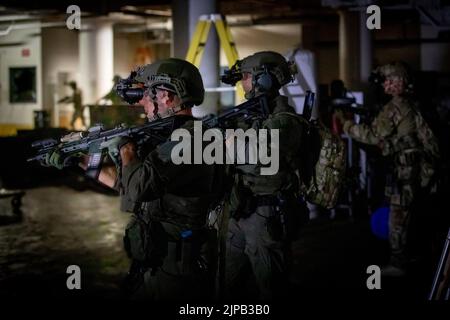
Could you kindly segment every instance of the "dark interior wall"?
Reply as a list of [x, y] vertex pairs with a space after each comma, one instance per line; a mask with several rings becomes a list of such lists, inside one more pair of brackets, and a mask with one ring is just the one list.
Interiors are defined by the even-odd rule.
[[410, 65], [413, 69], [418, 70], [421, 68], [421, 45], [419, 41], [421, 37], [420, 26], [421, 23], [418, 14], [412, 14], [412, 16], [404, 19], [387, 17], [386, 22], [382, 24], [382, 29], [373, 31], [374, 37], [374, 65], [381, 65], [397, 60], [402, 60]]
[[332, 20], [326, 20], [310, 29], [315, 31], [313, 52], [315, 52], [316, 56], [318, 83], [329, 83], [333, 80], [339, 77], [339, 48], [338, 44], [339, 36], [339, 20], [337, 18]]
[[329, 83], [335, 79], [339, 78], [339, 62], [338, 64], [339, 56], [339, 51], [337, 46], [335, 47], [328, 47], [319, 49], [316, 53], [317, 59], [317, 65], [318, 83], [322, 84], [325, 83]]
[[[409, 14], [403, 19], [396, 18], [391, 12], [382, 20], [381, 29], [372, 31], [373, 35], [373, 66], [388, 63], [394, 60], [402, 60], [411, 65], [414, 70], [421, 70], [421, 44], [419, 40], [421, 36], [421, 28], [419, 16], [415, 14]], [[315, 24], [307, 30], [314, 33], [311, 49], [316, 56], [318, 83], [323, 84], [329, 83], [333, 80], [339, 78], [339, 20], [336, 16], [336, 18], [325, 20]], [[359, 60], [360, 55], [358, 43], [354, 50], [353, 58]], [[357, 37], [359, 41], [359, 31], [355, 29]]]

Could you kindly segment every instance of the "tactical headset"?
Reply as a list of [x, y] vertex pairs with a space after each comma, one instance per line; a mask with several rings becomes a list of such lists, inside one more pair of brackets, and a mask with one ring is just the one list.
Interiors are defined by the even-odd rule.
[[269, 71], [269, 67], [265, 64], [260, 67], [264, 70], [263, 71], [254, 76], [252, 81], [254, 90], [262, 93], [267, 92], [268, 92], [272, 89], [274, 84], [273, 81], [273, 77]]

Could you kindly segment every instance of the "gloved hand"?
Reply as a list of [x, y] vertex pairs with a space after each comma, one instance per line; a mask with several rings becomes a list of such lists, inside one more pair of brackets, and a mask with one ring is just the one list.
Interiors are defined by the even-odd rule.
[[70, 165], [70, 161], [69, 161], [72, 156], [67, 156], [62, 153], [59, 148], [57, 148], [47, 153], [46, 156], [45, 160], [43, 164], [45, 166], [52, 166], [60, 170]]
[[121, 167], [120, 148], [126, 144], [132, 141], [130, 138], [126, 137], [116, 137], [104, 142], [102, 146], [107, 148], [108, 149], [108, 153], [111, 159], [118, 168]]

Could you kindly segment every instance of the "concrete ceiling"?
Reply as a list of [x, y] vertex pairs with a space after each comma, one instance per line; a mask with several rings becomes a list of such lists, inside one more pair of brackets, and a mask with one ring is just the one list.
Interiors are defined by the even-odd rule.
[[[375, 3], [383, 7], [383, 19], [400, 21], [420, 16], [422, 23], [433, 25], [438, 28], [450, 26], [450, 0], [395, 0], [391, 1], [383, 0], [376, 1], [368, 0], [218, 0], [219, 12], [227, 16], [230, 25], [250, 25], [284, 23], [310, 23], [337, 22], [337, 8], [344, 7], [350, 10], [356, 10], [364, 8], [371, 3]], [[83, 17], [91, 17], [106, 16], [119, 22], [134, 24], [144, 24], [166, 22], [171, 16], [171, 0], [117, 0], [113, 1], [99, 0], [77, 0], [77, 5], [81, 8]], [[31, 21], [52, 22], [63, 21], [67, 15], [66, 10], [69, 5], [73, 4], [72, 0], [51, 1], [47, 0], [34, 1], [14, 0], [3, 0], [0, 6], [0, 21], [1, 29], [6, 29], [10, 23], [26, 23]]]

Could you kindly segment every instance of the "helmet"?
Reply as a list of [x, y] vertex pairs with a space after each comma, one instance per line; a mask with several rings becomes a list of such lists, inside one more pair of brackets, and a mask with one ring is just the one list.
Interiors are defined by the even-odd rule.
[[71, 81], [67, 83], [66, 84], [66, 85], [71, 87], [71, 88], [75, 90], [77, 87], [77, 83], [75, 81]]
[[380, 74], [383, 78], [394, 77], [398, 77], [403, 79], [406, 83], [410, 83], [410, 75], [409, 68], [405, 63], [401, 62], [392, 62], [392, 63], [381, 66], [376, 69], [375, 72], [376, 73]]
[[369, 78], [369, 82], [379, 86], [383, 84], [386, 78], [397, 78], [403, 80], [404, 84], [404, 93], [411, 94], [414, 90], [414, 80], [411, 74], [411, 70], [407, 64], [403, 62], [397, 61], [376, 68], [371, 74]]
[[144, 83], [145, 86], [151, 90], [158, 88], [173, 92], [180, 98], [183, 105], [187, 107], [191, 107], [194, 105], [200, 105], [204, 99], [204, 88], [202, 79], [198, 68], [192, 64], [184, 60], [174, 58], [170, 58], [157, 61], [154, 63], [143, 66], [137, 69], [134, 81]]
[[253, 78], [253, 87], [252, 92], [246, 94], [246, 98], [252, 98], [256, 93], [277, 92], [283, 86], [293, 80], [293, 75], [297, 73], [297, 69], [295, 63], [291, 61], [288, 62], [281, 54], [271, 51], [261, 51], [263, 52], [258, 52], [239, 61], [239, 69], [241, 73], [247, 72], [252, 74]]

